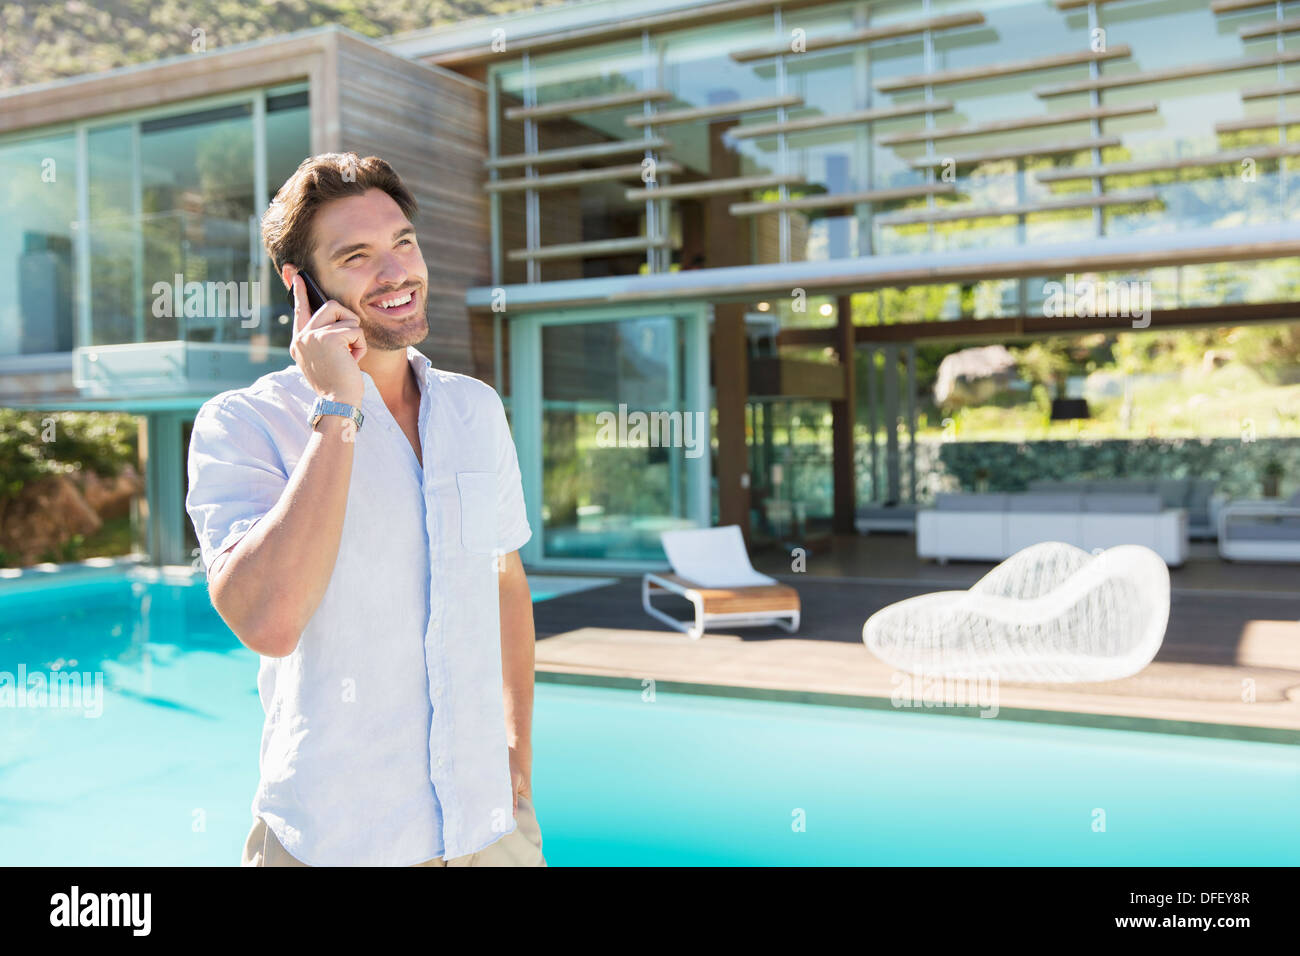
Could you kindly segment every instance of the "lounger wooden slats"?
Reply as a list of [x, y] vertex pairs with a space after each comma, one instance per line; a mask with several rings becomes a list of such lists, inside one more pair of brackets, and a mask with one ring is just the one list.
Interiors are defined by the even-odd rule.
[[759, 613], [800, 610], [799, 593], [793, 588], [782, 584], [734, 589], [720, 589], [702, 588], [674, 574], [660, 574], [653, 577], [665, 579], [699, 594], [704, 602], [706, 613], [715, 614]]

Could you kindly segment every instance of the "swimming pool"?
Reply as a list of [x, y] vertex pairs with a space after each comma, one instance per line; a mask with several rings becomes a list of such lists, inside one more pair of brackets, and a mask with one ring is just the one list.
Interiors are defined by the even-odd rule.
[[[1282, 745], [897, 712], [538, 682], [535, 712], [534, 797], [550, 865], [871, 864], [1293, 865], [1300, 861], [1300, 748]], [[75, 708], [0, 707], [0, 865], [228, 865], [237, 862], [249, 825], [262, 713], [255, 692], [257, 657], [240, 645], [210, 608], [205, 587], [135, 571], [35, 589], [0, 588], [0, 672], [103, 672], [102, 714], [91, 719]]]

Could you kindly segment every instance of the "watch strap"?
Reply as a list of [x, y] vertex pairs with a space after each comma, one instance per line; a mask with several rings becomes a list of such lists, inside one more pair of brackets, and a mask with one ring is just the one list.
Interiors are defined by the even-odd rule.
[[314, 428], [321, 418], [327, 415], [337, 416], [351, 419], [359, 430], [363, 424], [364, 416], [359, 408], [343, 403], [331, 401], [318, 396], [313, 404], [310, 417], [310, 424]]

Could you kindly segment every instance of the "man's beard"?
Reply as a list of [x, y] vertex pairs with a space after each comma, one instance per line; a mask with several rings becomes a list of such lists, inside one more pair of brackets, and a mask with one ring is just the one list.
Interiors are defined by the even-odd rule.
[[429, 328], [426, 309], [423, 309], [403, 320], [402, 324], [395, 326], [381, 323], [368, 317], [364, 311], [357, 313], [362, 331], [368, 348], [384, 351], [403, 350], [410, 346], [417, 345], [429, 336]]

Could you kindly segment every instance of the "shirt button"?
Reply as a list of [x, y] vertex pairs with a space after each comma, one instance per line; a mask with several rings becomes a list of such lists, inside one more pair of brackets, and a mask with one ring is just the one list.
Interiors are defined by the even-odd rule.
[[441, 768], [444, 764], [444, 760], [441, 756], [437, 758], [437, 765]]

